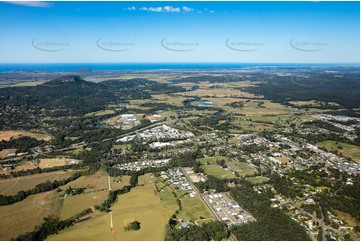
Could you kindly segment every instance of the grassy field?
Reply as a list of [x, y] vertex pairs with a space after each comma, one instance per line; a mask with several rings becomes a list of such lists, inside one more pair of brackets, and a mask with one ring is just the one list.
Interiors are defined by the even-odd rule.
[[216, 156], [212, 157], [198, 158], [197, 157], [196, 161], [202, 163], [200, 164], [206, 165], [207, 163], [210, 164], [217, 164], [217, 161], [220, 160], [224, 159], [226, 162], [228, 159], [228, 158], [224, 156]]
[[228, 178], [228, 179], [235, 178], [235, 175], [232, 173], [222, 168], [221, 166], [217, 165], [204, 165], [200, 167], [209, 175], [211, 175], [221, 179]]
[[[126, 194], [118, 196], [118, 200], [112, 207], [112, 213], [114, 228], [112, 232], [110, 228], [110, 213], [100, 213], [97, 211], [93, 214], [91, 219], [61, 231], [59, 234], [50, 236], [48, 240], [164, 240], [165, 232], [165, 226], [168, 221], [169, 217], [165, 210], [159, 198], [154, 191], [154, 186], [148, 173], [138, 179], [142, 185], [135, 188], [130, 192]], [[124, 231], [124, 227], [127, 222], [134, 219], [140, 222], [140, 229], [136, 231]]]
[[115, 111], [113, 110], [100, 110], [102, 111], [98, 111], [85, 114], [84, 117], [99, 116], [101, 116], [115, 113]]
[[167, 212], [168, 215], [170, 216], [175, 213], [175, 211], [179, 208], [176, 201], [177, 198], [173, 195], [172, 190], [173, 192], [173, 188], [169, 186], [167, 186], [162, 182], [157, 179], [154, 179], [154, 182], [157, 189], [159, 190], [158, 195]]
[[9, 141], [11, 137], [15, 139], [20, 137], [23, 136], [29, 136], [34, 138], [38, 140], [43, 140], [47, 141], [51, 139], [51, 136], [42, 132], [32, 131], [31, 132], [18, 130], [10, 130], [8, 131], [0, 131], [0, 140]]
[[238, 172], [240, 176], [253, 175], [257, 172], [257, 170], [247, 163], [243, 162], [226, 162], [227, 166], [234, 171]]
[[59, 158], [41, 159], [40, 160], [39, 166], [41, 169], [54, 167], [67, 165], [71, 164], [71, 161], [80, 162], [80, 161], [74, 159], [59, 157]]
[[257, 184], [262, 183], [269, 180], [268, 178], [264, 177], [250, 177], [245, 179], [253, 184]]
[[213, 218], [206, 218], [208, 219], [204, 219], [196, 220], [195, 223], [196, 225], [201, 226], [203, 224], [204, 224], [215, 221]]
[[23, 234], [27, 232], [31, 232], [36, 226], [41, 224], [43, 219], [44, 218], [50, 215], [58, 215], [61, 205], [62, 201], [59, 197], [58, 193], [54, 191], [49, 191], [49, 192], [32, 195], [28, 197], [24, 200], [11, 205], [5, 206], [0, 206], [0, 240], [9, 240]]
[[12, 178], [4, 180], [0, 180], [0, 194], [3, 195], [14, 195], [20, 191], [23, 190], [28, 190], [34, 188], [37, 184], [42, 183], [47, 181], [62, 180], [67, 178], [71, 176], [76, 171], [72, 171], [70, 170], [68, 171], [58, 171], [40, 174], [19, 177], [17, 178]]
[[360, 158], [360, 147], [353, 145], [345, 143], [333, 141], [331, 140], [327, 140], [322, 142], [317, 143], [317, 146], [322, 147], [324, 147], [329, 150], [332, 151], [338, 150], [340, 153], [347, 157], [351, 157], [354, 160], [359, 162]]
[[[259, 114], [266, 115], [273, 115], [286, 114], [293, 110], [291, 108], [286, 106], [279, 103], [274, 103], [268, 100], [256, 101], [258, 100], [254, 100], [251, 102], [246, 103], [242, 109], [237, 109], [236, 108], [235, 113], [247, 115], [261, 115]], [[259, 106], [258, 106], [260, 102], [264, 102], [263, 103], [260, 108]]]
[[213, 218], [212, 214], [211, 213], [207, 207], [198, 195], [192, 198], [187, 194], [181, 198], [182, 209], [178, 215], [177, 216], [177, 217], [182, 219], [183, 220], [190, 220], [194, 222], [195, 221], [204, 218], [209, 218], [207, 219]]
[[152, 95], [152, 101], [159, 103], [165, 103], [181, 107], [183, 106], [183, 101], [187, 99], [184, 97], [176, 96], [172, 96], [164, 94], [160, 94], [158, 95]]
[[130, 179], [132, 177], [128, 176], [122, 176], [120, 177], [111, 177], [110, 182], [111, 182], [111, 186], [112, 190], [120, 189], [124, 187], [125, 186], [129, 185]]

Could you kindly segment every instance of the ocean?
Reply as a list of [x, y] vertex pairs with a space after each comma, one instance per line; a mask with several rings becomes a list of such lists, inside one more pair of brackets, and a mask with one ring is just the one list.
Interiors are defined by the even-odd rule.
[[2, 64], [0, 62], [0, 72], [29, 71], [75, 71], [84, 68], [90, 69], [96, 71], [116, 71], [127, 70], [131, 71], [144, 70], [178, 70], [187, 69], [191, 70], [198, 69], [239, 69], [261, 67], [282, 67], [315, 66], [332, 66], [359, 65], [357, 64], [327, 64], [293, 63], [289, 64], [285, 63], [248, 63], [250, 64], [244, 63], [50, 63], [46, 64], [42, 63]]

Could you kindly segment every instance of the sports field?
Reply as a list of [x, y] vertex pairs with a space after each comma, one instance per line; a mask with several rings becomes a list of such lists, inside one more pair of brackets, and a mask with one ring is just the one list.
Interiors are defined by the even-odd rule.
[[262, 183], [269, 180], [268, 178], [264, 177], [250, 177], [245, 179], [253, 184], [257, 184]]
[[209, 175], [211, 175], [221, 179], [227, 178], [228, 179], [235, 178], [235, 175], [232, 173], [226, 170], [220, 166], [218, 165], [204, 165], [200, 167]]
[[234, 171], [238, 172], [240, 176], [253, 175], [258, 171], [246, 162], [226, 162], [227, 166]]

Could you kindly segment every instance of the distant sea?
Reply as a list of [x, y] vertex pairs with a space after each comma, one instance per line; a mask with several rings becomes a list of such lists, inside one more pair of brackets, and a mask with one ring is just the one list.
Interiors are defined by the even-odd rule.
[[113, 70], [116, 71], [127, 70], [131, 71], [144, 70], [158, 70], [195, 69], [237, 69], [261, 67], [286, 67], [309, 66], [341, 66], [360, 65], [358, 64], [305, 64], [295, 64], [279, 63], [275, 64], [265, 63], [249, 63], [251, 64], [243, 63], [56, 63], [46, 64], [42, 63], [34, 64], [36, 63], [26, 64], [0, 64], [0, 72], [29, 71], [74, 71], [85, 68], [97, 71], [109, 71]]

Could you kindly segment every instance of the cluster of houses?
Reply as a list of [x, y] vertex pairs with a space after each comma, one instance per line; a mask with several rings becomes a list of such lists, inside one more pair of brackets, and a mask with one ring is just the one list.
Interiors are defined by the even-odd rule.
[[187, 178], [182, 171], [181, 168], [172, 168], [167, 171], [162, 171], [160, 175], [162, 179], [167, 181], [174, 186], [178, 187], [181, 191], [182, 190], [190, 192], [189, 195], [191, 197], [195, 197], [196, 195], [196, 193]]
[[141, 124], [141, 123], [138, 119], [134, 114], [123, 114], [121, 117], [123, 118], [120, 121], [121, 124], [123, 129], [129, 129], [137, 126]]
[[153, 167], [162, 167], [166, 165], [171, 160], [169, 159], [163, 159], [161, 160], [156, 160], [142, 161], [132, 162], [120, 164], [115, 165], [114, 167], [120, 169], [120, 170], [131, 171], [139, 171], [146, 168]]
[[224, 222], [229, 226], [234, 225], [241, 225], [255, 220], [255, 218], [249, 213], [240, 207], [234, 200], [229, 197], [224, 193], [212, 193], [204, 195], [206, 201], [212, 208], [220, 219]]

